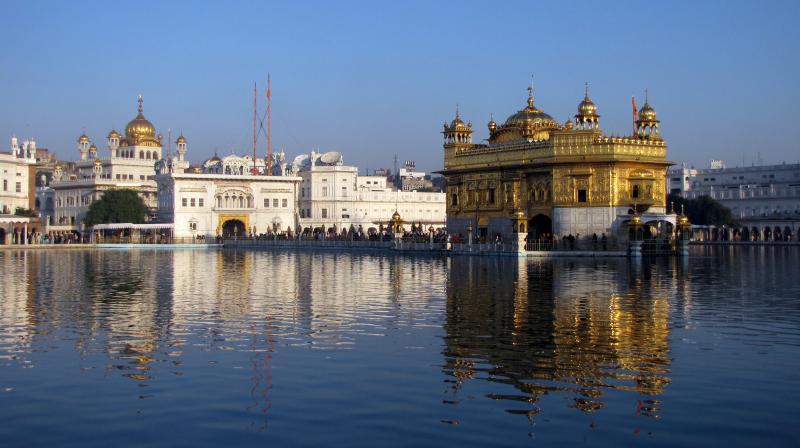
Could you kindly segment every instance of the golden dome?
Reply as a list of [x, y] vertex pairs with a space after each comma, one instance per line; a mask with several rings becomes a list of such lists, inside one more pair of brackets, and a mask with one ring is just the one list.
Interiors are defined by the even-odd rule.
[[578, 107], [578, 112], [577, 116], [592, 117], [600, 117], [597, 113], [597, 108], [591, 99], [587, 95], [581, 102]]
[[392, 216], [392, 221], [399, 221], [401, 217], [400, 218], [400, 214], [396, 211], [395, 211]]
[[89, 137], [84, 133], [78, 138], [78, 142], [87, 142], [89, 141]]
[[97, 146], [94, 144], [92, 144], [89, 149], [90, 152], [96, 152], [97, 150]]
[[594, 102], [589, 98], [588, 93], [588, 83], [586, 83], [585, 92], [585, 97], [578, 106], [578, 113], [575, 117], [600, 117], [597, 113], [597, 108]]
[[100, 166], [102, 163], [100, 159], [96, 158], [94, 160], [94, 165], [96, 166]]
[[176, 143], [179, 144], [186, 143], [186, 139], [185, 138], [182, 134], [177, 138]]
[[488, 128], [490, 132], [494, 132], [497, 128], [497, 124], [493, 119], [493, 117], [490, 117], [490, 121], [488, 124]]
[[650, 102], [646, 102], [642, 107], [638, 113], [638, 117], [640, 121], [657, 121], [656, 111], [653, 108], [649, 103]]
[[143, 116], [142, 109], [142, 98], [139, 94], [138, 103], [138, 115], [131, 121], [127, 124], [125, 131], [125, 143], [129, 146], [143, 146], [160, 147], [161, 145], [156, 133], [154, 125]]
[[504, 126], [534, 126], [545, 125], [555, 127], [557, 127], [557, 125], [551, 116], [541, 110], [537, 109], [534, 105], [533, 91], [531, 87], [528, 88], [529, 93], [527, 101], [527, 107], [517, 112], [509, 117], [504, 124]]
[[116, 130], [112, 129], [109, 133], [107, 137], [109, 140], [113, 138], [119, 139], [120, 137], [120, 135]]

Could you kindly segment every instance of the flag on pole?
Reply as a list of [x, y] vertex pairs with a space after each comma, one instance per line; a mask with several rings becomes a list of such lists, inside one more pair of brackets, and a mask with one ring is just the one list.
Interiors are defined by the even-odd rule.
[[633, 126], [634, 134], [635, 132], [635, 123], [638, 117], [638, 112], [636, 102], [635, 100], [635, 96], [632, 96], [632, 108]]

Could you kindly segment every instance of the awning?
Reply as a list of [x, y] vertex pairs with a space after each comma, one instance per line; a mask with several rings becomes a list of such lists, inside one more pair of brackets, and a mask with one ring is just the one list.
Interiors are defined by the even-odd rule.
[[121, 229], [142, 230], [174, 229], [174, 223], [154, 223], [144, 224], [122, 223], [109, 223], [107, 224], [99, 224], [92, 227], [93, 230], [117, 230]]

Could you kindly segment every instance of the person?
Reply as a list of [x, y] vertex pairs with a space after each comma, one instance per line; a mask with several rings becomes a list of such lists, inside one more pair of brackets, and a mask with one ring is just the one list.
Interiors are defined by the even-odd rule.
[[593, 233], [592, 238], [593, 246], [593, 250], [596, 251], [597, 251], [598, 247], [598, 237], [596, 233]]
[[602, 233], [601, 239], [602, 243], [602, 247], [605, 252], [607, 249], [607, 237], [605, 233]]
[[569, 245], [570, 250], [574, 250], [575, 238], [571, 233], [567, 236], [567, 238]]

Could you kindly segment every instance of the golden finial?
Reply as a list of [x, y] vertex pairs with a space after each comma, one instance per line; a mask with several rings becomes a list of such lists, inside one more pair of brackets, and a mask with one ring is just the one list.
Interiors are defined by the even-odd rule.
[[587, 80], [585, 83], [585, 97], [586, 99], [590, 98], [588, 96], [589, 84]]
[[533, 82], [533, 75], [531, 75], [531, 81], [528, 87], [528, 98], [527, 102], [529, 107], [532, 108], [534, 107], [534, 98], [533, 91], [534, 93]]
[[143, 105], [142, 107], [143, 99], [142, 94], [139, 94], [138, 97], [138, 112], [141, 114], [143, 111]]
[[457, 102], [456, 107], [456, 119], [459, 119], [460, 118], [459, 109], [459, 105]]

